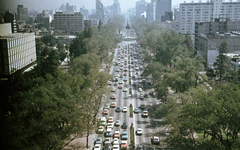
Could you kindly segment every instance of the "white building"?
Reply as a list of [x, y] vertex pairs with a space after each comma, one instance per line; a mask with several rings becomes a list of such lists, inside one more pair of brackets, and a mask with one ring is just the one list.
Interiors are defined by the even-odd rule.
[[83, 14], [80, 13], [82, 12], [65, 11], [61, 12], [56, 12], [54, 15], [54, 22], [53, 20], [54, 29], [59, 30], [64, 30], [73, 34], [79, 33], [80, 32], [84, 30], [84, 19]]
[[236, 2], [225, 2], [221, 0], [212, 0], [204, 2], [199, 1], [198, 3], [194, 3], [193, 1], [190, 3], [180, 3], [179, 13], [179, 31], [181, 34], [194, 33], [195, 29], [195, 22], [210, 22], [214, 20], [215, 19], [223, 19], [230, 18], [231, 21], [239, 21], [240, 19], [240, 0]]
[[11, 23], [3, 23], [5, 24], [0, 24], [0, 76], [6, 76], [19, 70], [26, 67], [36, 61], [36, 52], [35, 41], [35, 37], [34, 33], [16, 33], [12, 34], [11, 27]]

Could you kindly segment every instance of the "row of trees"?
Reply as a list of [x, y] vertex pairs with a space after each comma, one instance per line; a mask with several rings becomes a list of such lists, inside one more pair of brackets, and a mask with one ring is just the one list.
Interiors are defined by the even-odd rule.
[[[208, 76], [199, 73], [204, 70], [204, 61], [202, 57], [196, 54], [193, 48], [190, 36], [183, 36], [171, 30], [166, 30], [154, 22], [148, 23], [140, 18], [133, 18], [131, 23], [139, 36], [138, 41], [143, 49], [146, 56], [145, 60], [148, 64], [147, 69], [144, 71], [143, 76], [152, 75], [155, 90], [157, 94], [157, 98], [163, 102], [161, 106], [156, 110], [155, 115], [157, 117], [163, 117], [162, 125], [170, 127], [170, 135], [168, 136], [166, 141], [170, 147], [178, 149], [238, 149], [240, 142], [238, 137], [239, 129], [238, 115], [237, 111], [240, 107], [239, 94], [239, 86], [234, 84], [236, 82], [228, 82], [225, 84], [212, 84], [212, 90], [206, 86], [206, 82], [209, 82], [209, 75], [217, 76], [221, 79], [229, 73], [226, 65], [227, 59], [224, 53], [227, 52], [227, 47], [226, 43], [222, 43], [220, 47], [220, 54], [217, 60], [218, 69], [212, 72], [208, 72]], [[240, 74], [235, 74], [234, 78], [238, 79]]]
[[[102, 104], [102, 100], [107, 90], [106, 83], [111, 77], [108, 72], [100, 72], [101, 60], [107, 58], [100, 51], [108, 53], [112, 47], [116, 47], [118, 39], [116, 35], [117, 29], [109, 22], [105, 25], [101, 25], [101, 31], [94, 27], [83, 32], [83, 34], [90, 32], [93, 36], [83, 38], [78, 36], [81, 46], [78, 45], [71, 59], [69, 73], [63, 73], [59, 68], [59, 51], [44, 48], [40, 58], [33, 70], [24, 73], [20, 71], [12, 75], [5, 82], [1, 82], [1, 90], [0, 112], [1, 126], [0, 130], [2, 143], [0, 147], [4, 149], [61, 149], [68, 145], [73, 140], [80, 137], [91, 134], [96, 129], [98, 111]], [[106, 43], [111, 43], [111, 47], [109, 46], [102, 49], [93, 49], [101, 46], [102, 41]], [[58, 44], [59, 49], [63, 48], [63, 44]], [[84, 48], [88, 50], [82, 54]], [[104, 30], [108, 27], [110, 30]], [[110, 21], [114, 22], [114, 18]], [[72, 44], [80, 44], [74, 42]], [[108, 56], [113, 58], [113, 55]], [[85, 146], [88, 147], [88, 142]], [[108, 34], [104, 33], [108, 31]], [[75, 55], [77, 52], [78, 56]]]

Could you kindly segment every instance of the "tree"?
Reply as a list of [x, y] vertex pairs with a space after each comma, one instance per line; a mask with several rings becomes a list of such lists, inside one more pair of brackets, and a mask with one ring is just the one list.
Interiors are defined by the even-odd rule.
[[47, 45], [51, 45], [52, 43], [51, 44], [52, 41], [55, 37], [52, 35], [45, 35], [47, 36], [43, 36], [41, 39], [41, 41]]
[[229, 67], [227, 65], [229, 62], [229, 60], [227, 56], [223, 54], [228, 52], [227, 44], [228, 43], [224, 42], [222, 43], [221, 44], [218, 49], [219, 49], [219, 55], [216, 60], [216, 64], [218, 68], [217, 69], [216, 73], [220, 80], [221, 81], [224, 76], [226, 76], [227, 71], [228, 73]]
[[[227, 84], [219, 88], [215, 88], [207, 92], [206, 93], [206, 89], [198, 88], [192, 91], [192, 97], [190, 101], [174, 109], [179, 111], [177, 113], [173, 111], [165, 113], [166, 117], [164, 119], [171, 127], [171, 135], [167, 138], [167, 142], [174, 148], [195, 149], [225, 149], [229, 150], [231, 149], [235, 149], [240, 146], [240, 142], [237, 135], [240, 130], [239, 123], [239, 114], [235, 111], [240, 109], [240, 104], [238, 100], [240, 98], [239, 89], [236, 85]], [[196, 133], [198, 134], [198, 138], [196, 138]], [[173, 110], [171, 107], [170, 110]], [[175, 118], [173, 119], [173, 115]]]

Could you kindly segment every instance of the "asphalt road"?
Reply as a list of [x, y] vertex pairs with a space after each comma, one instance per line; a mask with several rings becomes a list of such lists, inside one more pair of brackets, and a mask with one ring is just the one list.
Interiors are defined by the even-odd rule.
[[[114, 124], [116, 120], [120, 120], [121, 124], [126, 121], [128, 124], [128, 129], [122, 129], [121, 126], [114, 126], [113, 131], [120, 131], [121, 134], [124, 130], [128, 132], [128, 143], [130, 143], [130, 126], [132, 122], [135, 130], [135, 131], [140, 127], [143, 131], [142, 135], [135, 135], [135, 147], [137, 148], [138, 145], [143, 145], [145, 149], [161, 149], [166, 148], [166, 143], [163, 142], [166, 137], [166, 130], [161, 124], [161, 119], [155, 118], [154, 113], [156, 109], [160, 104], [158, 100], [150, 95], [149, 94], [150, 91], [153, 90], [153, 85], [146, 84], [141, 84], [143, 87], [143, 91], [139, 92], [138, 89], [138, 85], [143, 81], [140, 75], [143, 71], [145, 64], [141, 65], [142, 59], [135, 59], [135, 57], [132, 61], [130, 58], [130, 66], [134, 65], [134, 68], [131, 68], [131, 75], [135, 74], [135, 77], [136, 78], [129, 77], [129, 72], [127, 70], [127, 81], [123, 81], [123, 88], [121, 89], [118, 88], [119, 82], [117, 86], [113, 84], [109, 86], [109, 92], [103, 104], [111, 104], [111, 102], [116, 102], [116, 106], [120, 106], [122, 108], [127, 106], [128, 110], [126, 113], [120, 112], [115, 112], [115, 108], [109, 108], [109, 112], [108, 115], [104, 115], [107, 119], [111, 116], [114, 117]], [[129, 105], [132, 104], [134, 109], [140, 106], [140, 104], [145, 104], [144, 110], [147, 110], [149, 112], [149, 116], [146, 118], [141, 118], [142, 110], [138, 114], [134, 114], [133, 118], [129, 118], [130, 114], [129, 111]], [[115, 50], [114, 58], [114, 62], [117, 60], [122, 47], [123, 49], [121, 54], [126, 54], [128, 55], [119, 61], [123, 61], [126, 57], [129, 60], [128, 56], [131, 56], [128, 53], [128, 48], [125, 47], [137, 41], [129, 41], [120, 43], [121, 47]], [[151, 136], [156, 134], [161, 136], [162, 141], [160, 145], [151, 145]], [[126, 72], [122, 70], [118, 72], [114, 71], [120, 68], [120, 63], [118, 66], [114, 65], [111, 69], [112, 76], [120, 75]], [[144, 98], [143, 100], [139, 99], [140, 94], [148, 94], [148, 98]], [[135, 64], [138, 64], [138, 67], [143, 65], [143, 69], [136, 71], [135, 68]], [[137, 82], [137, 86], [129, 85], [129, 78], [133, 81], [131, 82]], [[114, 100], [110, 99], [111, 94], [116, 94], [116, 99]], [[104, 134], [97, 134], [97, 137], [102, 137], [104, 142], [105, 137], [104, 138]], [[128, 94], [130, 86], [132, 89], [132, 96]], [[116, 92], [111, 92], [112, 87], [116, 87]], [[124, 87], [128, 87], [128, 91], [126, 92], [123, 91]], [[131, 64], [131, 62], [137, 60], [137, 63]], [[151, 80], [149, 76], [146, 81]], [[129, 50], [129, 52], [133, 52], [133, 50]], [[123, 65], [128, 67], [128, 60], [127, 65]], [[121, 81], [125, 76], [123, 78], [119, 78]], [[136, 75], [138, 71], [139, 75]], [[121, 139], [118, 143], [120, 144]], [[113, 137], [110, 138], [113, 140]]]

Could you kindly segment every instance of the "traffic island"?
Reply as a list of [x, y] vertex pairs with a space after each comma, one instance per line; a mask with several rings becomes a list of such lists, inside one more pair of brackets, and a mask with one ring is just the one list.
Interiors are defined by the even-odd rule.
[[130, 105], [130, 109], [129, 107], [130, 111], [130, 118], [133, 118], [133, 107], [131, 103]]
[[132, 146], [130, 147], [135, 148], [135, 141], [134, 130], [133, 123], [130, 128], [130, 145], [128, 146]]

